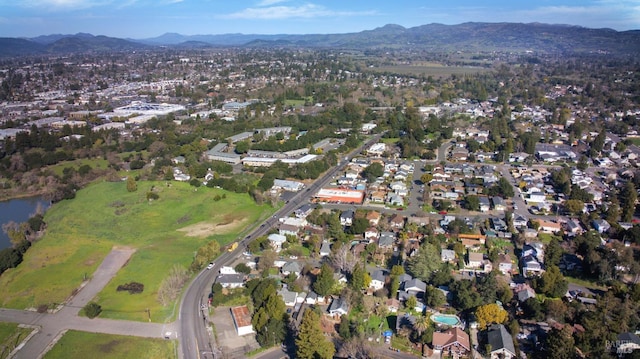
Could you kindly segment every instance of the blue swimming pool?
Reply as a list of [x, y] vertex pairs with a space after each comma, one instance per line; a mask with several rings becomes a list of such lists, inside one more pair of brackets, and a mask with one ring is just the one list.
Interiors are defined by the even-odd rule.
[[437, 324], [442, 324], [450, 326], [460, 326], [462, 323], [460, 319], [455, 315], [440, 314], [436, 314], [431, 316], [432, 321], [436, 323]]

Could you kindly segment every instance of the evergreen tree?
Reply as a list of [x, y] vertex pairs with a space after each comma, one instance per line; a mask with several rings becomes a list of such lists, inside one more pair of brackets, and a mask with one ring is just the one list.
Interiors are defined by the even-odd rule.
[[330, 266], [326, 263], [324, 263], [321, 268], [321, 270], [314, 283], [313, 284], [313, 289], [318, 295], [325, 296], [329, 294], [334, 284], [334, 280], [333, 275], [334, 273]]
[[294, 340], [297, 348], [296, 353], [296, 357], [302, 359], [328, 359], [332, 358], [335, 352], [335, 348], [332, 343], [325, 338], [320, 327], [320, 317], [312, 310], [305, 310], [297, 338]]
[[631, 221], [635, 212], [635, 203], [637, 199], [637, 193], [634, 184], [629, 180], [625, 185], [620, 193], [621, 212], [622, 221], [627, 222]]

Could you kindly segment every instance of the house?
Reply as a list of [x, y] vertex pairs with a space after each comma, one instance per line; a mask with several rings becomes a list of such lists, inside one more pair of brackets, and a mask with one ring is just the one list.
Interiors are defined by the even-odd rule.
[[216, 282], [222, 285], [223, 288], [228, 288], [230, 289], [244, 287], [244, 279], [245, 279], [243, 274], [221, 274], [216, 278]]
[[385, 249], [389, 249], [392, 248], [395, 242], [395, 233], [391, 232], [382, 232], [379, 239], [378, 244], [379, 248]]
[[480, 197], [478, 198], [480, 205], [480, 211], [482, 212], [486, 212], [490, 210], [490, 202], [488, 198], [486, 197]]
[[321, 246], [320, 251], [319, 253], [322, 258], [331, 254], [331, 246], [329, 242], [323, 242]]
[[282, 245], [282, 244], [286, 242], [286, 236], [279, 234], [277, 234], [273, 233], [268, 236], [268, 239], [273, 249], [277, 252], [281, 251]]
[[499, 211], [505, 211], [506, 209], [506, 205], [505, 201], [502, 197], [496, 196], [495, 196], [491, 198], [492, 203], [493, 201], [494, 210]]
[[375, 227], [376, 226], [379, 224], [379, 221], [381, 217], [380, 213], [376, 211], [370, 211], [372, 212], [368, 212], [366, 216], [366, 219], [369, 220], [370, 225]]
[[597, 219], [592, 222], [593, 227], [601, 234], [607, 232], [611, 227], [609, 223], [605, 220], [603, 219]]
[[401, 215], [397, 214], [393, 214], [395, 215], [392, 215], [389, 221], [389, 224], [391, 228], [396, 229], [401, 229], [404, 227], [405, 221], [405, 217]]
[[513, 266], [511, 258], [508, 254], [501, 254], [498, 258], [498, 270], [505, 275], [506, 275], [512, 272], [513, 268]]
[[519, 228], [526, 228], [528, 224], [528, 219], [523, 216], [519, 215], [515, 215], [513, 219], [513, 223], [514, 227]]
[[565, 226], [565, 230], [566, 230], [568, 236], [572, 237], [580, 234], [584, 232], [584, 231], [580, 223], [577, 219], [571, 219], [566, 222]]
[[407, 297], [412, 295], [416, 297], [422, 297], [426, 290], [426, 283], [416, 278], [415, 278], [405, 281], [401, 289], [409, 295]]
[[315, 209], [314, 205], [310, 204], [304, 204], [304, 205], [295, 210], [295, 216], [298, 218], [305, 218]]
[[297, 236], [299, 228], [293, 225], [287, 224], [281, 224], [279, 227], [279, 234], [285, 236], [289, 235], [293, 236]]
[[536, 219], [538, 220], [534, 220], [539, 224], [539, 230], [544, 233], [547, 233], [552, 234], [561, 231], [562, 227], [560, 224], [555, 222], [542, 220], [543, 219]]
[[468, 252], [468, 256], [467, 267], [472, 268], [481, 268], [483, 263], [484, 257], [482, 253], [472, 252]]
[[347, 301], [341, 297], [339, 297], [334, 299], [328, 309], [329, 314], [335, 318], [335, 317], [339, 318], [343, 315], [347, 314], [349, 309]]
[[376, 269], [378, 270], [374, 270], [371, 274], [371, 281], [369, 285], [369, 289], [370, 287], [374, 292], [383, 288], [386, 281], [387, 271], [382, 269]]
[[507, 331], [503, 324], [497, 324], [490, 327], [487, 333], [487, 340], [491, 350], [490, 355], [490, 359], [506, 359], [517, 358], [512, 336]]
[[492, 217], [490, 220], [491, 224], [493, 229], [497, 231], [506, 231], [508, 228], [506, 222], [501, 218]]
[[455, 251], [447, 249], [442, 249], [441, 254], [441, 261], [444, 262], [455, 262], [456, 258], [456, 256]]
[[340, 214], [340, 222], [342, 226], [350, 226], [352, 225], [355, 214], [353, 210], [349, 209], [344, 211]]
[[247, 306], [243, 305], [244, 306], [233, 307], [230, 309], [234, 325], [239, 336], [255, 333], [252, 326], [251, 315]]
[[528, 299], [531, 298], [535, 298], [536, 293], [535, 292], [528, 284], [522, 284], [515, 288], [514, 293], [520, 303], [524, 302]]
[[279, 289], [278, 293], [282, 298], [285, 305], [286, 306], [291, 307], [295, 306], [298, 302], [298, 293], [287, 290], [289, 289], [284, 288], [280, 290]]
[[313, 291], [310, 291], [307, 295], [304, 301], [306, 304], [313, 305], [317, 304], [324, 303], [325, 299], [324, 297], [319, 295]]
[[434, 354], [438, 354], [453, 357], [465, 357], [470, 351], [470, 340], [468, 334], [458, 327], [453, 327], [444, 332], [434, 332], [432, 342]]
[[370, 241], [378, 239], [379, 235], [380, 235], [378, 230], [374, 227], [369, 227], [366, 231], [365, 229], [364, 237], [365, 239]]
[[620, 355], [629, 354], [636, 350], [640, 349], [640, 338], [636, 334], [628, 332], [618, 334], [616, 343], [617, 345], [616, 352]]
[[390, 313], [397, 313], [400, 307], [400, 302], [399, 300], [394, 298], [389, 298], [391, 299], [386, 300], [385, 305], [386, 303], [387, 308]]
[[301, 272], [301, 268], [300, 264], [296, 261], [291, 261], [286, 263], [281, 267], [281, 271], [284, 276], [288, 276], [290, 274], [294, 274], [298, 278]]
[[527, 277], [534, 275], [540, 275], [544, 270], [542, 267], [541, 262], [538, 261], [537, 258], [532, 255], [529, 255], [522, 257], [520, 261], [522, 265], [522, 274]]

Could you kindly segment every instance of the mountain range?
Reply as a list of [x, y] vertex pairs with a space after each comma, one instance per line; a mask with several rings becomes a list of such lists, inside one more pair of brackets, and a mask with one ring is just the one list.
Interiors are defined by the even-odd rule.
[[289, 34], [269, 35], [252, 34], [184, 35], [176, 33], [167, 33], [157, 37], [144, 39], [124, 39], [81, 33], [70, 35], [55, 34], [28, 38], [0, 38], [0, 56], [7, 57], [52, 54], [63, 54], [83, 52], [128, 51], [151, 49], [160, 47], [191, 48], [216, 47], [297, 47], [351, 49], [355, 50], [378, 49], [406, 49], [436, 51], [468, 51], [472, 52], [503, 51], [565, 54], [570, 53], [607, 53], [612, 55], [633, 56], [640, 54], [640, 30], [620, 31], [609, 29], [594, 29], [577, 26], [534, 23], [465, 23], [456, 25], [431, 24], [408, 28], [391, 24], [371, 30], [354, 33], [293, 35]]

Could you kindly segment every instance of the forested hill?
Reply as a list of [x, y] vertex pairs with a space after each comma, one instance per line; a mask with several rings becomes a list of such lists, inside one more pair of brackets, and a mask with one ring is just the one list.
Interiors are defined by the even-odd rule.
[[397, 25], [388, 25], [378, 28], [355, 33], [336, 34], [278, 35], [243, 34], [201, 35], [186, 36], [175, 33], [168, 33], [158, 37], [145, 39], [121, 39], [85, 34], [40, 36], [32, 39], [0, 38], [0, 56], [16, 56], [40, 54], [106, 51], [126, 51], [164, 46], [185, 48], [192, 47], [284, 47], [330, 48], [359, 50], [376, 49], [483, 52], [492, 51], [534, 52], [551, 54], [594, 53], [607, 54], [613, 56], [640, 55], [640, 30], [624, 31], [617, 31], [610, 29], [594, 29], [577, 26], [543, 24], [539, 23], [464, 23], [455, 25], [431, 24], [408, 28]]

